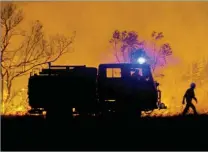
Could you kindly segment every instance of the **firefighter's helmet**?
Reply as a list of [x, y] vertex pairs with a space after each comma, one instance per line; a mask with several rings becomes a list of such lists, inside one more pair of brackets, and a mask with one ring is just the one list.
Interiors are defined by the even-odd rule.
[[195, 88], [196, 86], [196, 84], [195, 83], [191, 83], [190, 86], [191, 88]]

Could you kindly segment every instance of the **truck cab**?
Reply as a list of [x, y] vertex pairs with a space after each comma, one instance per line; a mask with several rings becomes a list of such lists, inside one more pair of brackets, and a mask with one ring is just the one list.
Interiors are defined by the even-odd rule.
[[99, 100], [107, 112], [108, 111], [123, 112], [128, 109], [138, 111], [139, 114], [142, 111], [147, 111], [152, 110], [157, 108], [158, 94], [157, 87], [152, 75], [150, 66], [147, 64], [138, 64], [121, 63], [117, 64], [100, 64], [98, 70], [98, 88]]

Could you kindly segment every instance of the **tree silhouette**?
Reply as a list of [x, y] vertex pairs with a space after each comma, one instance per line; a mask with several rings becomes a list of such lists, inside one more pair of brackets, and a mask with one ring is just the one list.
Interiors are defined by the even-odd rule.
[[153, 73], [158, 66], [164, 66], [167, 62], [167, 57], [171, 55], [172, 55], [172, 50], [169, 43], [164, 43], [158, 46], [157, 42], [163, 38], [164, 38], [162, 31], [158, 33], [154, 31], [151, 36], [152, 38], [152, 43], [151, 45], [151, 41], [149, 45], [148, 41], [143, 40], [140, 38], [139, 40], [138, 34], [134, 31], [123, 31], [115, 30], [113, 33], [112, 37], [109, 42], [113, 47], [114, 54], [118, 62], [130, 63], [133, 62], [132, 57], [132, 55], [136, 53], [137, 51], [141, 51], [143, 50], [146, 55], [148, 59], [148, 61], [151, 66]]
[[160, 66], [164, 66], [167, 62], [167, 57], [171, 55], [172, 55], [172, 49], [169, 43], [164, 43], [158, 46], [157, 43], [159, 41], [163, 39], [164, 37], [163, 33], [162, 32], [156, 33], [158, 32], [153, 31], [151, 37], [152, 35], [152, 39], [153, 43], [152, 47], [147, 48], [147, 53], [149, 54], [150, 58], [150, 63], [153, 71], [155, 71], [156, 68]]
[[208, 87], [206, 86], [208, 83], [208, 58], [206, 59], [204, 59], [203, 62], [203, 69], [200, 74], [201, 74], [202, 78], [202, 81], [201, 82], [203, 86], [204, 84], [206, 89], [204, 89], [206, 96], [206, 100], [208, 96]]
[[142, 40], [141, 43], [138, 39], [138, 34], [134, 31], [126, 32], [128, 31], [123, 31], [121, 32], [117, 30], [115, 30], [112, 37], [109, 42], [113, 45], [114, 54], [117, 60], [117, 62], [123, 62], [127, 63], [131, 62], [131, 53], [136, 49], [140, 49], [144, 42]]
[[208, 62], [205, 60], [202, 61], [198, 60], [196, 61], [192, 61], [192, 63], [188, 66], [190, 67], [186, 70], [184, 75], [182, 75], [182, 81], [186, 81], [189, 80], [187, 81], [198, 83], [196, 84], [201, 85], [202, 82], [207, 80], [207, 74], [208, 74], [207, 70], [208, 66]]
[[203, 83], [206, 81], [208, 81], [208, 57], [207, 59], [203, 59], [202, 64], [202, 69], [200, 73], [201, 78]]
[[[23, 15], [22, 10], [18, 9], [14, 3], [8, 2], [4, 2], [6, 3], [2, 3], [1, 14], [1, 30], [2, 34], [1, 39], [1, 78], [2, 100], [4, 104], [11, 102], [14, 95], [15, 97], [15, 92], [12, 92], [13, 81], [17, 78], [24, 75], [28, 74], [32, 69], [42, 66], [48, 62], [53, 62], [60, 58], [62, 55], [71, 51], [70, 47], [74, 40], [75, 34], [71, 37], [67, 37], [63, 35], [58, 35], [52, 36], [47, 39], [45, 35], [44, 36], [43, 26], [39, 21], [35, 21], [32, 25], [30, 30], [26, 32], [26, 31], [20, 29], [20, 24], [24, 19]], [[19, 44], [18, 48], [14, 48], [11, 44], [14, 42], [13, 38], [17, 38], [22, 41]]]

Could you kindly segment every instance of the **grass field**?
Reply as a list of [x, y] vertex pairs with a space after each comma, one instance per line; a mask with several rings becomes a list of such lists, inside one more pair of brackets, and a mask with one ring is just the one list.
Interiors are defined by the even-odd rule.
[[28, 151], [35, 150], [208, 150], [207, 140], [208, 138], [208, 115], [201, 115], [197, 116], [188, 116], [184, 117], [180, 116], [170, 117], [145, 117], [138, 120], [119, 120], [111, 117], [105, 118], [90, 117], [86, 118], [77, 117], [72, 120], [62, 119], [57, 118], [51, 121], [48, 121], [42, 117], [38, 116], [33, 116], [11, 117], [1, 116], [1, 125], [2, 123], [1, 132], [2, 141], [1, 146], [2, 150], [30, 150]]

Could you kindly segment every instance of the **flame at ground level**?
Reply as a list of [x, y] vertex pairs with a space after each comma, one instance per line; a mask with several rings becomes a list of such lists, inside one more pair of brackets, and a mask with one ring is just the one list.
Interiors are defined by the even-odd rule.
[[11, 116], [15, 116], [15, 115], [19, 116], [23, 116], [26, 115], [31, 108], [30, 106], [20, 105], [18, 107], [14, 107], [10, 106], [6, 107], [3, 105], [1, 107], [1, 115]]
[[[168, 108], [166, 109], [156, 109], [152, 111], [148, 112], [142, 112], [142, 117], [148, 116], [153, 117], [157, 117], [173, 116], [180, 115], [185, 107], [185, 105], [177, 106], [173, 107], [173, 106], [171, 107], [168, 105], [167, 104]], [[3, 115], [10, 116], [19, 116], [32, 115], [27, 112], [32, 108], [30, 106], [26, 106], [20, 105], [20, 106], [16, 108], [12, 107], [12, 108], [7, 110], [7, 112], [3, 113], [4, 112], [0, 113]], [[196, 108], [197, 108], [197, 112], [200, 114], [208, 114], [208, 108], [201, 106], [199, 106], [195, 104]], [[42, 115], [46, 115], [46, 111], [43, 111]], [[39, 114], [31, 114], [34, 115], [41, 115]], [[191, 109], [189, 112], [190, 113], [192, 113]]]
[[[178, 69], [171, 68], [166, 70], [164, 73], [166, 76], [162, 78], [157, 80], [160, 84], [160, 89], [162, 92], [162, 101], [167, 107], [167, 109], [161, 110], [155, 110], [151, 113], [145, 114], [144, 112], [143, 116], [149, 115], [152, 116], [169, 116], [181, 114], [183, 110], [185, 105], [182, 105], [182, 101], [185, 90], [189, 88], [189, 84], [193, 81], [189, 80], [185, 80], [181, 79], [181, 75], [183, 75], [179, 72], [182, 70]], [[29, 105], [28, 100], [27, 93], [26, 89], [13, 100], [11, 102], [2, 104], [1, 109], [1, 114], [4, 115], [26, 115], [31, 108]], [[195, 106], [199, 114], [208, 114], [208, 77], [206, 74], [203, 80], [202, 78], [203, 81], [199, 81], [196, 83], [197, 85], [195, 92], [198, 101], [197, 105], [194, 100], [193, 102]]]

